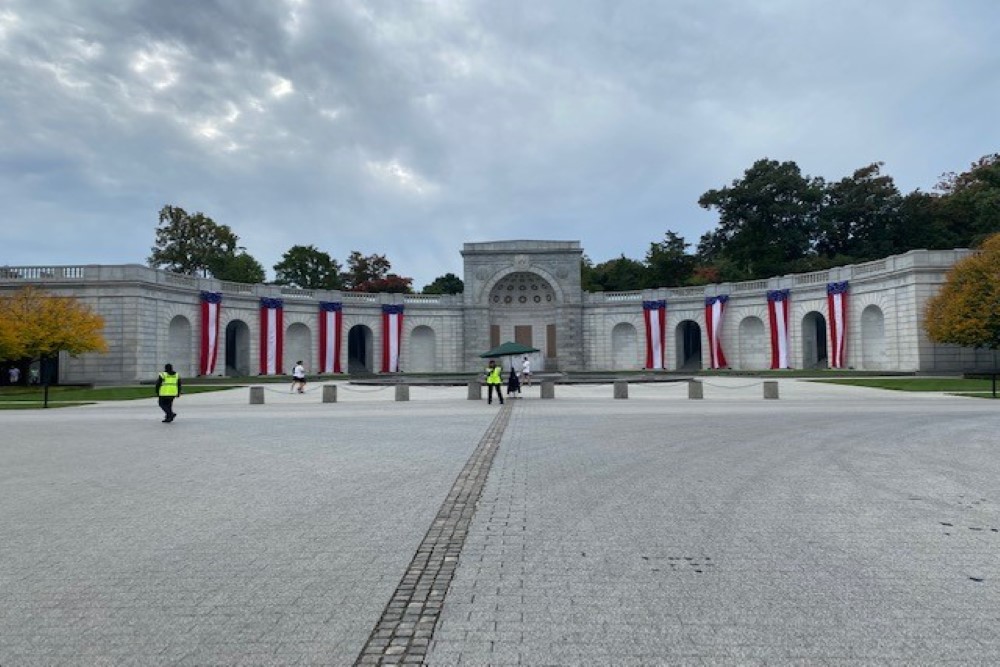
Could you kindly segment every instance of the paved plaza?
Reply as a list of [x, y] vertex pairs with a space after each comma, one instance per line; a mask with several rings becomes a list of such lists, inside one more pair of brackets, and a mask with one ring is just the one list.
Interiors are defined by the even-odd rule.
[[629, 400], [614, 400], [611, 384], [556, 386], [555, 400], [541, 400], [537, 385], [503, 407], [468, 400], [466, 387], [411, 387], [408, 402], [396, 402], [393, 388], [338, 386], [338, 403], [321, 403], [319, 387], [301, 397], [271, 384], [262, 405], [249, 405], [247, 388], [180, 397], [177, 422], [164, 425], [154, 399], [60, 409], [0, 412], [0, 665], [344, 665], [390, 662], [436, 665], [876, 665], [997, 664], [1000, 648], [1000, 405], [992, 401], [781, 380], [779, 400], [763, 400], [761, 383], [751, 378], [705, 378], [704, 400], [689, 400], [685, 383], [629, 385]]

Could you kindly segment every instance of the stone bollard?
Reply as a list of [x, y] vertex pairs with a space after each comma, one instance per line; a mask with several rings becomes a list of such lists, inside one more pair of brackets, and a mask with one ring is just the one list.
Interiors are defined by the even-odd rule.
[[540, 385], [540, 399], [555, 399], [554, 382], [550, 381], [543, 381]]
[[624, 380], [616, 380], [613, 384], [613, 395], [615, 399], [628, 399], [628, 382]]
[[253, 405], [265, 404], [264, 395], [264, 386], [250, 386], [249, 403]]
[[395, 401], [409, 401], [410, 398], [409, 393], [409, 386], [405, 384], [400, 384], [395, 386]]
[[467, 400], [482, 400], [481, 391], [481, 386], [480, 381], [477, 380], [468, 382], [468, 387]]
[[763, 381], [763, 399], [779, 399], [778, 381]]
[[337, 403], [337, 386], [333, 384], [324, 384], [322, 388], [322, 403]]
[[688, 399], [703, 399], [703, 383], [699, 380], [690, 380], [688, 383]]

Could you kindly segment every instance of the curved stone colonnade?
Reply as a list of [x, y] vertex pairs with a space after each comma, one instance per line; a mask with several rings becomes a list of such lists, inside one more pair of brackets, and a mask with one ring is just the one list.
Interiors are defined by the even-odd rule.
[[[502, 340], [523, 340], [540, 349], [532, 357], [535, 370], [635, 370], [650, 367], [645, 301], [666, 308], [662, 318], [662, 362], [651, 367], [687, 371], [711, 366], [707, 299], [725, 297], [725, 309], [714, 325], [729, 369], [754, 370], [772, 368], [772, 322], [768, 309], [768, 292], [788, 290], [787, 368], [825, 368], [833, 356], [826, 285], [846, 283], [846, 342], [842, 367], [880, 371], [954, 371], [992, 367], [992, 357], [984, 352], [929, 343], [920, 325], [925, 302], [940, 288], [949, 267], [969, 251], [915, 251], [873, 262], [812, 273], [737, 283], [635, 292], [587, 293], [579, 289], [579, 263], [582, 252], [576, 242], [511, 241], [464, 245], [466, 294], [454, 295], [359, 294], [233, 283], [176, 274], [139, 265], [110, 266], [4, 267], [0, 270], [0, 292], [32, 283], [56, 294], [77, 296], [105, 318], [109, 353], [59, 358], [60, 382], [122, 383], [150, 379], [168, 361], [187, 378], [205, 372], [203, 354], [207, 329], [201, 294], [219, 295], [216, 360], [211, 375], [287, 374], [300, 358], [313, 376], [325, 367], [351, 373], [473, 371], [482, 364], [477, 354]], [[322, 304], [334, 304], [339, 317], [340, 344], [335, 359], [322, 359], [321, 347], [334, 347], [332, 336], [320, 342]], [[267, 335], [263, 305], [280, 306], [280, 335]], [[398, 334], [388, 327], [386, 312], [401, 312]], [[394, 367], [386, 368], [386, 345], [393, 349]]]

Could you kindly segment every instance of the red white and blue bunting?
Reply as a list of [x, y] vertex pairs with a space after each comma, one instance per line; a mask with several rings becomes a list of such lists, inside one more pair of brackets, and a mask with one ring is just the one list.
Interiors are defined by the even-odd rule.
[[721, 329], [726, 304], [729, 298], [727, 294], [713, 297], [707, 297], [705, 301], [705, 316], [710, 355], [710, 368], [719, 369], [729, 367], [721, 345]]
[[221, 293], [202, 291], [200, 295], [201, 303], [201, 333], [199, 375], [213, 375], [216, 367], [218, 346], [218, 339], [222, 296]]
[[665, 369], [665, 336], [666, 300], [642, 301], [645, 325], [646, 339], [646, 369]]
[[320, 309], [319, 334], [319, 373], [341, 373], [341, 364], [340, 360], [342, 339], [342, 302], [322, 302], [318, 305]]
[[827, 288], [830, 352], [829, 356], [830, 368], [845, 368], [846, 359], [847, 296], [848, 288], [848, 281], [828, 283]]
[[790, 293], [789, 289], [768, 291], [767, 296], [771, 337], [771, 369], [785, 369], [790, 367], [789, 358], [789, 332], [788, 328], [789, 314], [789, 299]]
[[283, 300], [274, 298], [260, 298], [260, 375], [273, 375], [282, 373], [283, 323]]
[[400, 304], [384, 304], [382, 308], [383, 330], [382, 361], [382, 373], [398, 372], [401, 343], [404, 306]]

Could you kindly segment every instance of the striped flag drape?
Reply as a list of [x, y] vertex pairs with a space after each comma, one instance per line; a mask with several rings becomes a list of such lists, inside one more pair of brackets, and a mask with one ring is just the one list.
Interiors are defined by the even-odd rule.
[[274, 298], [260, 298], [260, 375], [273, 375], [282, 373], [283, 325], [283, 300]]
[[721, 331], [726, 302], [730, 299], [727, 294], [711, 297], [707, 297], [705, 301], [705, 315], [710, 355], [710, 368], [717, 369], [729, 367], [721, 345]]
[[828, 283], [827, 288], [830, 351], [829, 358], [831, 368], [845, 368], [846, 359], [847, 296], [848, 288], [848, 281]]
[[665, 369], [665, 334], [666, 300], [657, 300], [655, 301], [642, 301], [646, 336], [646, 369]]
[[342, 317], [342, 302], [323, 302], [319, 303], [319, 351], [320, 355], [319, 364], [320, 373], [341, 373]]
[[217, 359], [221, 303], [222, 297], [221, 293], [202, 291], [200, 295], [201, 303], [201, 335], [199, 375], [214, 375]]
[[383, 330], [382, 361], [382, 373], [399, 372], [399, 360], [401, 345], [403, 314], [404, 306], [400, 304], [384, 304], [382, 308]]
[[790, 293], [789, 289], [771, 291], [767, 292], [769, 318], [771, 335], [771, 369], [785, 369], [790, 367], [789, 358], [789, 332], [788, 328], [789, 314], [789, 299]]

